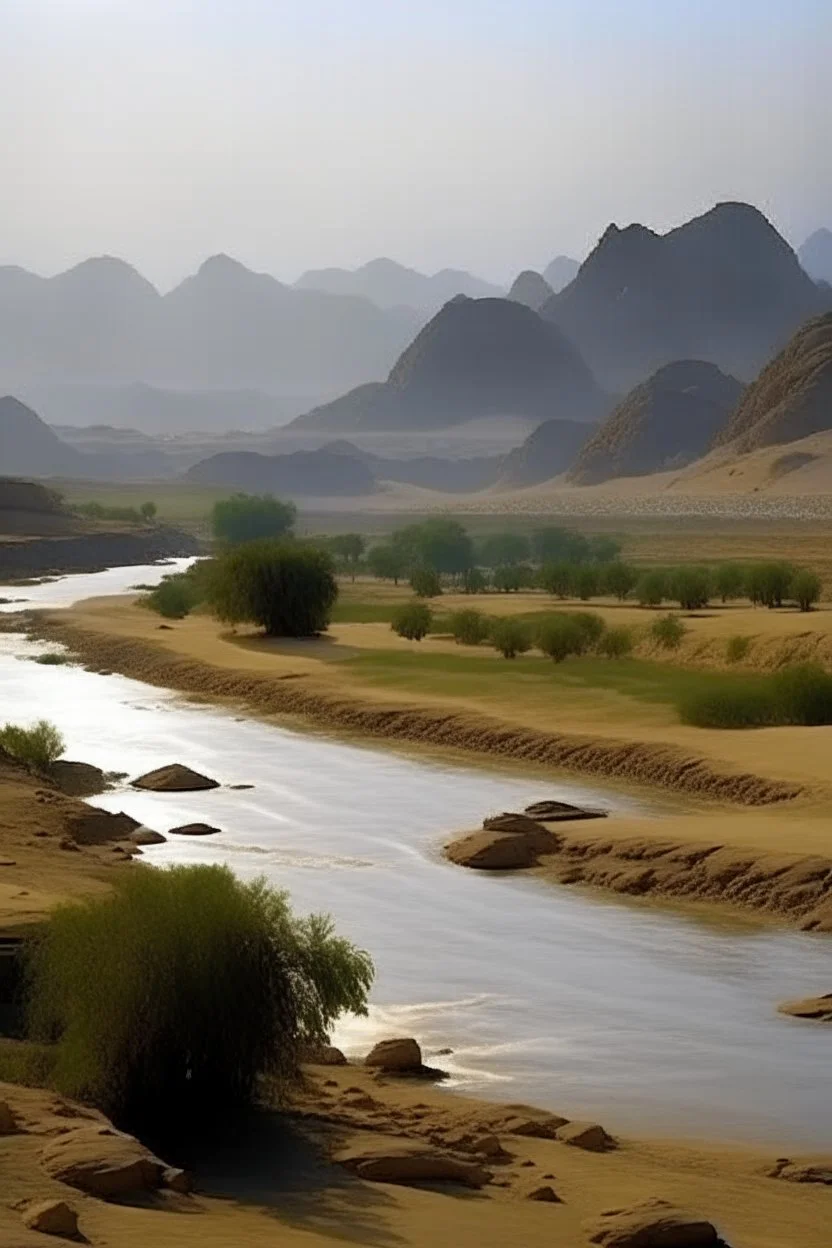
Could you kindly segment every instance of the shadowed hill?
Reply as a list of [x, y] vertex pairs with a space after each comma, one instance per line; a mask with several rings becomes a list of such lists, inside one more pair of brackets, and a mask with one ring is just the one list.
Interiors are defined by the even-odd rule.
[[742, 384], [705, 361], [683, 360], [666, 366], [629, 393], [582, 449], [567, 477], [576, 484], [592, 484], [615, 477], [640, 475], [682, 465], [704, 454], [718, 430], [723, 428], [742, 392]]
[[791, 442], [828, 429], [832, 429], [832, 312], [806, 323], [748, 388], [731, 418], [715, 439], [715, 445], [732, 444], [733, 449], [741, 453], [776, 444]]
[[543, 271], [542, 276], [554, 293], [558, 293], [576, 278], [581, 264], [572, 258], [564, 255], [558, 255]]
[[832, 283], [832, 231], [826, 228], [821, 228], [811, 235], [801, 247], [798, 252], [799, 259], [804, 269], [814, 280]]
[[185, 473], [184, 480], [200, 484], [229, 486], [234, 488], [294, 496], [362, 496], [376, 491], [376, 480], [371, 470], [360, 459], [322, 449], [312, 451], [299, 451], [283, 455], [268, 456], [253, 452], [225, 452], [214, 455], [197, 463]]
[[63, 442], [47, 424], [31, 409], [12, 396], [0, 397], [0, 469], [4, 474], [44, 476], [55, 475], [81, 475], [87, 462], [83, 454]]
[[508, 298], [521, 303], [537, 312], [554, 293], [552, 288], [539, 273], [532, 270], [525, 270], [517, 276], [508, 294]]
[[497, 479], [499, 485], [518, 487], [541, 483], [566, 471], [589, 438], [593, 436], [597, 426], [593, 423], [554, 419], [543, 423], [534, 430], [522, 444], [503, 458], [499, 468]]
[[419, 334], [394, 365], [385, 384], [362, 387], [293, 421], [290, 427], [303, 430], [326, 429], [343, 432], [374, 429], [439, 429], [490, 416], [522, 416], [542, 420], [559, 416], [590, 420], [602, 411], [607, 400], [577, 350], [558, 330], [524, 305], [505, 299], [470, 300], [462, 297], [447, 303]]
[[752, 378], [774, 350], [778, 349], [804, 320], [825, 310], [829, 298], [802, 269], [794, 252], [760, 212], [746, 204], [724, 203], [662, 236], [640, 225], [609, 226], [573, 282], [543, 306], [542, 315], [558, 326], [577, 346], [603, 385], [619, 390], [633, 386], [665, 364], [684, 358], [710, 361], [725, 371], [745, 379]]

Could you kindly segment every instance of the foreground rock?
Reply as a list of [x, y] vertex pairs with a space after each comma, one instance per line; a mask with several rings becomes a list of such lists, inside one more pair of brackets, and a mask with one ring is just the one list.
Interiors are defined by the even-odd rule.
[[583, 1122], [569, 1122], [558, 1128], [555, 1139], [570, 1145], [591, 1152], [606, 1152], [615, 1148], [615, 1141], [600, 1124]]
[[341, 1050], [332, 1045], [325, 1044], [316, 1046], [306, 1051], [303, 1056], [303, 1061], [311, 1065], [328, 1066], [347, 1066], [347, 1058]]
[[778, 1008], [779, 1012], [793, 1017], [822, 1022], [832, 1022], [832, 994], [827, 994], [819, 997], [782, 1003]]
[[170, 764], [147, 773], [132, 781], [132, 787], [157, 792], [181, 792], [209, 790], [219, 787], [219, 782], [203, 775], [182, 764]]
[[714, 1226], [709, 1222], [682, 1211], [661, 1200], [649, 1200], [629, 1207], [606, 1211], [595, 1221], [585, 1226], [588, 1242], [608, 1248], [718, 1248], [722, 1243]]
[[423, 1067], [421, 1047], [414, 1038], [395, 1038], [378, 1042], [365, 1059], [365, 1065], [377, 1068], [384, 1071], [396, 1073], [411, 1073], [420, 1071]]
[[196, 822], [191, 824], [183, 825], [169, 829], [169, 835], [194, 836], [204, 836], [217, 834], [221, 831], [219, 828], [203, 823]]
[[102, 769], [86, 763], [60, 759], [51, 765], [48, 772], [50, 778], [62, 792], [68, 795], [84, 798], [97, 795], [111, 787], [110, 778]]
[[129, 840], [141, 825], [135, 819], [123, 812], [112, 812], [91, 807], [80, 813], [69, 817], [65, 823], [65, 835], [77, 845], [89, 846]]
[[804, 1158], [797, 1162], [787, 1158], [779, 1158], [772, 1170], [767, 1173], [769, 1177], [795, 1183], [816, 1184], [832, 1186], [832, 1156], [815, 1159]]
[[166, 1166], [133, 1137], [117, 1131], [108, 1124], [97, 1122], [75, 1127], [48, 1141], [41, 1150], [40, 1159], [44, 1170], [52, 1178], [95, 1196], [106, 1199], [159, 1188], [163, 1185]]
[[407, 1185], [426, 1183], [445, 1182], [478, 1189], [486, 1185], [493, 1175], [476, 1162], [458, 1159], [431, 1146], [406, 1141], [392, 1140], [383, 1144], [348, 1148], [335, 1155], [334, 1160], [361, 1178], [369, 1181]]
[[78, 1233], [78, 1220], [76, 1212], [64, 1201], [46, 1200], [29, 1207], [23, 1214], [23, 1222], [29, 1229], [46, 1234], [68, 1238], [75, 1238]]
[[446, 858], [459, 865], [482, 870], [514, 870], [537, 866], [541, 855], [557, 852], [562, 842], [557, 834], [526, 814], [505, 812], [484, 819], [482, 831], [471, 833], [445, 846]]
[[133, 845], [139, 847], [166, 843], [166, 837], [160, 833], [144, 826], [140, 826], [130, 834], [129, 839]]

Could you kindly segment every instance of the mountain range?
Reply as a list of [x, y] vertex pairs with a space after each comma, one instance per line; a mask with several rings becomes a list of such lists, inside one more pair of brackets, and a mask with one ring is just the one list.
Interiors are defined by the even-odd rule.
[[460, 294], [475, 298], [504, 296], [504, 290], [463, 270], [445, 269], [431, 275], [426, 275], [386, 258], [377, 258], [355, 269], [329, 268], [305, 271], [295, 284], [295, 289], [319, 291], [334, 295], [347, 295], [364, 297], [383, 309], [408, 307], [432, 314], [445, 303]]

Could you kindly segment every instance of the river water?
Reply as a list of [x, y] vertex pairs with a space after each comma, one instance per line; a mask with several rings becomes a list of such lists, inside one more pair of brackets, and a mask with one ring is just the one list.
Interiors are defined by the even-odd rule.
[[[262, 874], [289, 891], [298, 910], [328, 910], [341, 932], [373, 952], [378, 970], [369, 1019], [344, 1021], [335, 1039], [349, 1051], [362, 1054], [377, 1037], [413, 1033], [430, 1054], [448, 1047], [454, 1052], [436, 1059], [463, 1091], [597, 1117], [614, 1131], [765, 1140], [773, 1146], [829, 1147], [832, 1130], [831, 1031], [776, 1015], [776, 1001], [832, 988], [832, 945], [827, 938], [736, 923], [716, 924], [664, 910], [606, 901], [531, 879], [466, 871], [443, 862], [439, 851], [449, 832], [478, 824], [486, 812], [517, 808], [541, 796], [557, 796], [672, 820], [672, 813], [597, 785], [437, 763], [285, 729], [186, 701], [133, 680], [26, 661], [44, 647], [16, 635], [0, 636], [0, 698], [3, 717], [53, 719], [67, 738], [69, 756], [133, 775], [171, 761], [185, 762], [229, 785], [252, 784], [252, 790], [153, 795], [124, 788], [92, 800], [98, 805], [124, 810], [159, 831], [196, 819], [221, 827], [221, 834], [205, 840], [174, 839], [145, 853], [149, 863], [224, 862], [246, 879]], [[160, 568], [118, 569], [0, 593], [50, 607], [159, 578]]]

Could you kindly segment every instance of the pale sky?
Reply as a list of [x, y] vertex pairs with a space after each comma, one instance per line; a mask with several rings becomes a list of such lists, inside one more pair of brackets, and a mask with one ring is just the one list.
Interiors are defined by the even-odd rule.
[[226, 251], [250, 266], [290, 281], [308, 266], [353, 265], [382, 254], [427, 271], [454, 265], [503, 281], [525, 267], [541, 268], [560, 251], [582, 258], [609, 221], [667, 228], [723, 199], [747, 199], [762, 208], [795, 246], [821, 224], [832, 227], [832, 3], [828, 0], [0, 0], [0, 263], [17, 263], [48, 275], [95, 253], [119, 255], [165, 289], [213, 253]]

